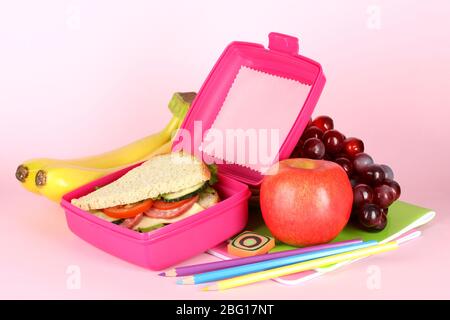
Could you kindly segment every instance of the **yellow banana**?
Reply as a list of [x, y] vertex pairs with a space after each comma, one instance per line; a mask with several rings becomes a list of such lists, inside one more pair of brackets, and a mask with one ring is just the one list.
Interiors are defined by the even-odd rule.
[[25, 189], [34, 193], [40, 193], [35, 183], [35, 177], [37, 172], [42, 168], [53, 163], [57, 163], [59, 160], [51, 161], [52, 159], [41, 158], [39, 159], [34, 159], [25, 162], [17, 167], [15, 175], [17, 179]]
[[[88, 168], [71, 165], [62, 166], [56, 165], [52, 165], [44, 169], [39, 170], [36, 174], [36, 182], [39, 193], [43, 195], [51, 200], [59, 202], [63, 195], [81, 186], [110, 173], [112, 169], [106, 169]], [[117, 170], [120, 170], [118, 166]]]
[[84, 158], [63, 160], [46, 158], [33, 159], [25, 162], [17, 167], [16, 173], [16, 177], [27, 190], [37, 193], [40, 191], [35, 184], [35, 177], [38, 171], [43, 168], [54, 165], [58, 166], [66, 166], [70, 165], [89, 168], [104, 169], [113, 168], [131, 163], [136, 162], [144, 158], [157, 148], [166, 142], [170, 141], [171, 135], [181, 124], [181, 120], [174, 116], [166, 127], [162, 131], [139, 140], [121, 148], [99, 155]]
[[[131, 163], [124, 166], [109, 168], [90, 168], [67, 164], [56, 163], [48, 166], [37, 171], [35, 179], [35, 184], [40, 194], [50, 199], [51, 200], [59, 202], [63, 195], [81, 186], [108, 174], [119, 170], [134, 163]], [[162, 145], [156, 150], [146, 157], [147, 158], [160, 154], [171, 152], [172, 140]]]
[[54, 166], [68, 166], [83, 167], [101, 169], [115, 168], [137, 162], [149, 157], [149, 155], [161, 146], [168, 142], [181, 124], [185, 116], [190, 105], [195, 97], [195, 92], [189, 92], [185, 93], [175, 93], [169, 103], [169, 108], [173, 115], [173, 117], [163, 130], [154, 134], [148, 136], [115, 150], [98, 155], [76, 159], [69, 159], [65, 160], [45, 158], [32, 159], [19, 165], [16, 171], [16, 177], [26, 189], [32, 192], [38, 193], [41, 189], [35, 185], [35, 180], [37, 172], [45, 167]]

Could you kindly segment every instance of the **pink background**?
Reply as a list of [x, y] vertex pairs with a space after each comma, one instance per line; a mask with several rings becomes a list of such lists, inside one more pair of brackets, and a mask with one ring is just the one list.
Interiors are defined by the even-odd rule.
[[[450, 6], [448, 1], [356, 1], [225, 1], [163, 1], [43, 1], [4, 1], [0, 6], [0, 141], [1, 145], [0, 194], [3, 206], [3, 227], [0, 233], [0, 298], [296, 298], [449, 298], [450, 270], [448, 197], [450, 175], [449, 128], [450, 82]], [[169, 117], [166, 105], [173, 92], [197, 90], [225, 46], [232, 40], [244, 40], [267, 44], [267, 35], [271, 30], [299, 36], [301, 53], [322, 63], [328, 81], [315, 113], [332, 115], [338, 128], [346, 134], [363, 138], [367, 149], [377, 161], [391, 164], [402, 186], [404, 200], [435, 209], [438, 217], [424, 231], [423, 237], [396, 252], [371, 258], [298, 287], [287, 287], [268, 282], [220, 293], [204, 293], [193, 287], [176, 287], [172, 280], [158, 277], [152, 272], [123, 262], [84, 243], [67, 229], [62, 209], [56, 204], [24, 191], [14, 179], [15, 168], [24, 159], [41, 156], [64, 158], [82, 156], [109, 150], [160, 129]], [[69, 265], [78, 265], [81, 272], [81, 289], [69, 290], [66, 286], [66, 271]], [[381, 273], [381, 288], [373, 291], [366, 286], [370, 265], [379, 266]], [[374, 8], [380, 11], [379, 28], [370, 22]], [[214, 259], [202, 254], [185, 263], [195, 263]]]

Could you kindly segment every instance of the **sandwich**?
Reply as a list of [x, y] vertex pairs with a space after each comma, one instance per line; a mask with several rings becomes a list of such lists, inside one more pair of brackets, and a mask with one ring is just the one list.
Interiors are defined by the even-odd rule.
[[220, 201], [219, 196], [213, 185], [217, 180], [217, 170], [215, 165], [208, 166], [194, 156], [183, 152], [174, 152], [153, 157], [125, 174], [120, 178], [109, 184], [101, 187], [90, 193], [77, 199], [72, 199], [71, 203], [79, 208], [90, 212], [100, 218], [121, 226], [141, 232], [148, 232], [183, 219], [210, 207]]

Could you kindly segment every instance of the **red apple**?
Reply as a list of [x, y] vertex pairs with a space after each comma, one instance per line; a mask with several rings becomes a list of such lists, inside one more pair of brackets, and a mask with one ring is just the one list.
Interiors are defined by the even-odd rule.
[[274, 237], [284, 243], [295, 246], [303, 246], [319, 244], [328, 242], [335, 238], [348, 222], [352, 210], [353, 196], [352, 188], [346, 173], [338, 164], [328, 161], [297, 158], [298, 159], [287, 159], [280, 162], [269, 171], [269, 175], [265, 176], [261, 186], [260, 195], [260, 201], [262, 213], [265, 222]]

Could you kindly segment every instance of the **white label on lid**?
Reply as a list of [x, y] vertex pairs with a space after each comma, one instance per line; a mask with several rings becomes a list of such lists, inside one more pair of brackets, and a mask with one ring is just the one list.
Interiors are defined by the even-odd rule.
[[290, 131], [309, 93], [310, 87], [297, 81], [273, 75], [242, 66], [239, 71], [217, 116], [212, 126], [206, 133], [200, 148], [203, 152], [217, 159], [221, 159], [227, 162], [242, 165], [262, 173], [268, 170], [277, 160], [278, 152]]

